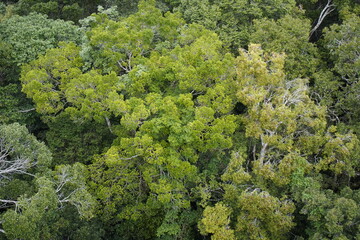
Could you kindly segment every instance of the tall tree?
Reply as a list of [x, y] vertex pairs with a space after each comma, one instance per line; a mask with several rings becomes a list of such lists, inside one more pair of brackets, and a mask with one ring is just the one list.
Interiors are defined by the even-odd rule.
[[[55, 223], [59, 220], [59, 214], [62, 208], [67, 207], [75, 208], [80, 216], [87, 218], [91, 218], [94, 205], [94, 201], [91, 195], [86, 190], [84, 174], [84, 167], [80, 164], [59, 166], [54, 172], [48, 168], [52, 161], [51, 153], [43, 143], [37, 141], [35, 137], [29, 134], [26, 128], [18, 124], [13, 124], [9, 125], [0, 125], [0, 182], [2, 189], [0, 192], [0, 216], [2, 227], [0, 231], [9, 238], [36, 239], [42, 238], [47, 240], [58, 230]], [[50, 223], [55, 225], [51, 227]]]
[[0, 96], [1, 100], [0, 107], [0, 123], [9, 123], [18, 121], [31, 127], [33, 131], [39, 121], [37, 116], [34, 112], [33, 104], [27, 100], [25, 96], [21, 93], [18, 79], [21, 65], [27, 63], [43, 53], [48, 49], [57, 46], [58, 41], [69, 41], [80, 42], [81, 36], [81, 32], [76, 26], [71, 23], [60, 20], [52, 20], [43, 15], [34, 13], [27, 16], [20, 16], [14, 15], [0, 22], [0, 51], [2, 67], [0, 69]]
[[321, 93], [324, 94], [329, 94], [335, 99], [334, 103], [337, 117], [347, 123], [357, 125], [360, 114], [359, 110], [356, 106], [359, 99], [360, 87], [359, 74], [360, 70], [359, 49], [359, 44], [360, 40], [359, 35], [359, 30], [358, 26], [360, 22], [360, 18], [355, 15], [351, 15], [341, 24], [336, 24], [325, 30], [324, 45], [328, 51], [331, 60], [333, 64], [332, 72], [334, 73], [333, 78], [337, 83], [337, 91]]

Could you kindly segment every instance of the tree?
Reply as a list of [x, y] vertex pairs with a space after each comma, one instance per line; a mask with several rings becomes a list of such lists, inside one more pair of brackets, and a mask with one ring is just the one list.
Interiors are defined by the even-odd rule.
[[263, 0], [250, 1], [242, 0], [231, 1], [229, 0], [221, 0], [209, 1], [209, 3], [202, 1], [195, 2], [186, 0], [182, 0], [176, 9], [181, 12], [187, 21], [202, 24], [219, 34], [221, 40], [231, 49], [234, 54], [237, 54], [238, 48], [246, 48], [250, 41], [250, 35], [253, 31], [253, 21], [257, 19], [262, 19], [267, 18], [276, 20], [288, 14], [298, 13], [295, 6], [295, 1], [291, 0], [261, 1]]
[[11, 64], [20, 65], [28, 62], [34, 59], [38, 56], [45, 53], [46, 49], [52, 48], [56, 46], [59, 41], [68, 41], [79, 42], [81, 38], [81, 32], [79, 32], [78, 28], [71, 23], [60, 20], [53, 20], [49, 19], [44, 15], [33, 13], [27, 16], [19, 16], [15, 15], [8, 19], [1, 22], [0, 24], [1, 40], [7, 44], [11, 50], [10, 57], [11, 55]]
[[14, 175], [19, 174], [25, 174], [34, 175], [28, 171], [31, 168], [37, 167], [41, 169], [45, 168], [49, 165], [51, 158], [51, 154], [44, 144], [37, 141], [34, 136], [29, 135], [26, 128], [21, 126], [18, 124], [11, 125], [1, 125], [0, 131], [1, 131], [0, 147], [1, 149], [1, 162], [0, 179], [3, 181], [10, 178]]
[[254, 31], [250, 37], [252, 43], [261, 44], [262, 48], [268, 53], [275, 52], [286, 54], [285, 61], [285, 71], [287, 78], [292, 79], [299, 77], [302, 78], [313, 78], [314, 73], [320, 69], [320, 58], [318, 50], [314, 44], [308, 41], [308, 37], [311, 26], [309, 19], [295, 18], [289, 15], [287, 15], [275, 21], [272, 19], [262, 19], [254, 20]]
[[58, 213], [60, 208], [67, 205], [74, 206], [80, 216], [87, 218], [91, 218], [94, 201], [92, 197], [86, 190], [84, 175], [84, 166], [77, 164], [73, 166], [60, 166], [53, 172], [48, 168], [51, 163], [51, 153], [43, 143], [37, 141], [35, 137], [29, 134], [25, 127], [15, 123], [10, 125], [1, 125], [0, 128], [0, 183], [5, 191], [1, 191], [0, 199], [1, 205], [1, 215], [0, 215], [2, 227], [1, 232], [10, 238], [36, 239], [49, 237], [56, 227], [51, 228], [47, 224], [56, 222]]
[[359, 93], [360, 89], [359, 80], [360, 63], [359, 58], [359, 39], [358, 35], [359, 31], [358, 26], [360, 19], [358, 16], [353, 15], [345, 20], [341, 25], [335, 24], [333, 25], [325, 31], [324, 41], [324, 45], [328, 50], [331, 59], [334, 64], [332, 70], [338, 88], [336, 92], [330, 93], [333, 98], [335, 98], [334, 103], [337, 117], [343, 121], [350, 124], [357, 124], [357, 120], [360, 113], [355, 106], [359, 98]]
[[208, 207], [204, 210], [203, 214], [204, 216], [199, 225], [199, 227], [202, 232], [205, 236], [208, 233], [212, 233], [212, 239], [216, 240], [227, 239], [233, 240], [236, 239], [234, 234], [234, 230], [230, 229], [229, 225], [230, 221], [231, 210], [225, 206], [221, 202], [212, 207]]
[[0, 123], [9, 123], [18, 122], [29, 125], [32, 132], [40, 128], [39, 116], [35, 113], [33, 105], [25, 96], [21, 91], [19, 84], [19, 78], [20, 66], [34, 59], [39, 55], [43, 54], [49, 48], [55, 47], [59, 41], [72, 41], [79, 42], [81, 35], [77, 27], [71, 23], [60, 20], [52, 20], [43, 15], [37, 14], [31, 14], [27, 16], [21, 16], [13, 15], [0, 22], [0, 54], [1, 58], [0, 79], [0, 96], [1, 100], [0, 119]]
[[[287, 80], [284, 73], [284, 56], [276, 54], [268, 55], [257, 45], [250, 45], [248, 51], [242, 50], [237, 60], [237, 97], [247, 108], [241, 118], [245, 128], [245, 135], [248, 139], [245, 148], [241, 146], [233, 151], [232, 156], [221, 178], [223, 182], [221, 183], [224, 193], [222, 202], [229, 208], [231, 212], [229, 225], [234, 232], [235, 237], [254, 239], [262, 238], [269, 239], [285, 239], [298, 220], [304, 217], [296, 214], [296, 207], [300, 210], [307, 200], [297, 197], [303, 193], [298, 187], [305, 183], [307, 176], [317, 175], [321, 172], [329, 171], [322, 176], [326, 179], [330, 175], [335, 176], [335, 185], [340, 186], [336, 176], [355, 176], [358, 163], [351, 157], [356, 156], [358, 143], [357, 137], [353, 133], [339, 134], [334, 126], [327, 128], [325, 109], [315, 104], [308, 95], [308, 88], [304, 79]], [[212, 230], [214, 222], [208, 222], [206, 212], [212, 210], [211, 197], [207, 197], [207, 202], [202, 223], [206, 233], [213, 233], [216, 240], [216, 231]], [[223, 212], [217, 211], [212, 218], [222, 218]], [[309, 220], [313, 217], [304, 209], [304, 213]], [[322, 191], [330, 191], [328, 186], [321, 186]], [[350, 199], [348, 204], [354, 203]]]
[[[222, 44], [214, 33], [209, 32], [199, 25], [186, 25], [177, 15], [168, 13], [164, 15], [153, 6], [143, 2], [139, 7], [139, 12], [119, 21], [110, 20], [105, 14], [93, 15], [94, 22], [90, 23], [90, 28], [87, 34], [88, 41], [81, 49], [73, 44], [61, 44], [58, 48], [50, 50], [43, 56], [24, 67], [22, 73], [23, 91], [34, 100], [38, 112], [51, 117], [64, 111], [73, 119], [79, 122], [92, 119], [108, 125], [117, 137], [110, 149], [96, 160], [90, 168], [91, 185], [102, 206], [99, 214], [104, 221], [114, 221], [123, 236], [129, 236], [124, 227], [130, 222], [134, 225], [132, 234], [139, 238], [155, 236], [170, 238], [176, 236], [193, 234], [192, 229], [196, 222], [197, 213], [191, 206], [190, 188], [197, 180], [197, 169], [206, 164], [208, 158], [218, 159], [222, 155], [220, 150], [231, 148], [232, 144], [231, 136], [237, 127], [236, 117], [230, 113], [235, 106], [235, 96], [226, 94], [232, 91], [234, 71], [232, 67], [234, 60], [230, 54], [223, 55]], [[148, 221], [144, 227], [144, 218]], [[136, 231], [142, 225], [142, 231]]]
[[57, 0], [19, 0], [14, 6], [15, 12], [20, 15], [27, 15], [31, 13], [36, 13], [45, 14], [54, 19], [58, 19], [71, 20], [76, 22], [80, 19], [85, 17], [89, 15], [95, 11], [98, 5], [104, 4], [105, 1], [101, 0], [88, 0], [84, 1], [72, 0], [63, 1]]

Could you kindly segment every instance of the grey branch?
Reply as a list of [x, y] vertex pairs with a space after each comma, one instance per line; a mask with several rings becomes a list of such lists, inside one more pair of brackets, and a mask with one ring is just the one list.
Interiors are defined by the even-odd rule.
[[317, 29], [318, 29], [325, 18], [328, 15], [335, 9], [335, 5], [333, 3], [332, 5], [332, 0], [328, 0], [327, 4], [326, 5], [321, 12], [316, 24], [310, 32], [309, 39], [313, 34]]
[[5, 144], [3, 140], [3, 139], [0, 138], [0, 181], [5, 178], [5, 179], [9, 179], [10, 176], [14, 174], [25, 174], [33, 176], [33, 175], [25, 171], [29, 168], [37, 164], [35, 163], [37, 162], [31, 162], [31, 160], [25, 157], [14, 157], [10, 160], [9, 155], [13, 150], [13, 149]]
[[20, 110], [17, 112], [23, 113], [27, 113], [28, 112], [36, 110], [34, 109], [36, 108], [32, 108], [30, 109]]

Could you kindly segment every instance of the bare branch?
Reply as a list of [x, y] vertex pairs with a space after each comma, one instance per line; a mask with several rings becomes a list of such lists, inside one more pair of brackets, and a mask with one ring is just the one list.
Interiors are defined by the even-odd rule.
[[140, 155], [134, 155], [134, 156], [127, 158], [120, 158], [120, 160], [130, 160], [135, 158], [139, 156]]
[[32, 109], [21, 110], [17, 111], [21, 113], [26, 113], [32, 111], [36, 110], [34, 109], [36, 108], [30, 108]]
[[259, 161], [262, 167], [265, 158], [267, 146], [268, 146], [268, 143], [266, 143], [263, 141], [263, 137], [261, 136], [262, 147], [260, 152]]
[[108, 117], [105, 117], [106, 122], [109, 130], [112, 134], [113, 133], [111, 123]]
[[8, 208], [14, 206], [15, 204], [15, 209], [19, 208], [18, 207], [18, 201], [10, 200], [0, 199], [0, 201], [2, 204], [0, 205], [0, 209]]
[[0, 199], [0, 202], [5, 203], [9, 203], [17, 205], [18, 202], [13, 200], [8, 200]]
[[327, 15], [329, 15], [335, 9], [335, 5], [333, 3], [332, 5], [332, 0], [328, 0], [327, 4], [326, 5], [321, 12], [316, 24], [310, 32], [309, 37], [310, 39], [313, 34], [320, 26], [323, 21]]
[[36, 162], [32, 162], [29, 160], [31, 159], [18, 157], [11, 161], [10, 162], [7, 158], [9, 152], [5, 150], [5, 152], [0, 150], [0, 154], [1, 152], [2, 154], [0, 157], [0, 180], [5, 178], [9, 178], [8, 176], [12, 175], [13, 174], [24, 174], [32, 176], [35, 176], [25, 171], [28, 169], [36, 165]]
[[127, 73], [130, 71], [127, 67], [122, 64], [121, 61], [117, 61], [118, 64], [121, 69], [122, 69]]

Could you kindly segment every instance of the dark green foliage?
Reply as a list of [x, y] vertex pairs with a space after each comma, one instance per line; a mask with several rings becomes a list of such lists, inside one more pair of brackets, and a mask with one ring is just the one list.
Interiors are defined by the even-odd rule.
[[50, 18], [57, 19], [71, 20], [76, 22], [80, 19], [85, 17], [96, 11], [97, 6], [102, 4], [105, 2], [102, 0], [81, 0], [83, 1], [75, 0], [64, 0], [66, 1], [58, 0], [19, 0], [15, 5], [14, 10], [16, 14], [23, 15], [27, 15], [32, 12], [34, 12], [48, 15]]
[[338, 87], [337, 92], [333, 92], [331, 93], [336, 99], [334, 103], [336, 111], [338, 117], [342, 118], [342, 121], [352, 124], [357, 124], [360, 116], [360, 112], [357, 106], [359, 100], [360, 84], [360, 53], [359, 55], [360, 47], [360, 28], [358, 27], [360, 23], [360, 17], [355, 15], [350, 15], [341, 25], [335, 24], [325, 31], [324, 42], [324, 46], [328, 51], [331, 60], [333, 65], [332, 71]]
[[62, 164], [72, 164], [79, 162], [86, 164], [91, 163], [93, 155], [102, 153], [107, 148], [110, 146], [114, 137], [106, 126], [106, 125], [97, 123], [92, 121], [87, 121], [80, 123], [73, 122], [67, 114], [61, 114], [52, 121], [47, 124], [49, 128], [46, 133], [46, 141], [53, 154], [53, 164], [54, 166]]

